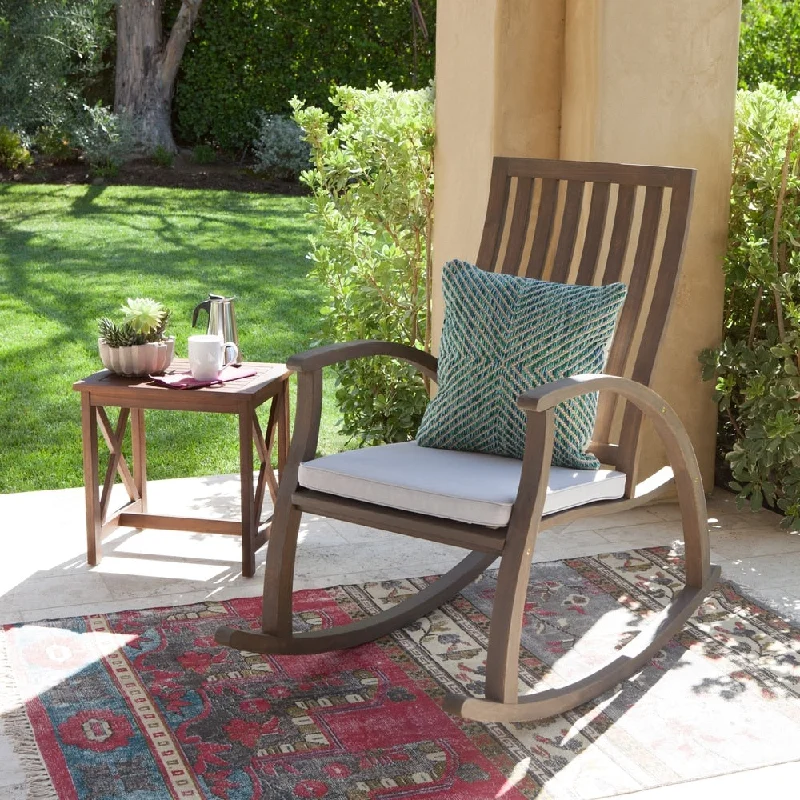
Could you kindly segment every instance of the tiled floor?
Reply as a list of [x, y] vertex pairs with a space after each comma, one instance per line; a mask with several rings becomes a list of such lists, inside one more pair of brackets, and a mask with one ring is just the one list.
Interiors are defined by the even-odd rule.
[[[256, 578], [242, 578], [237, 538], [166, 531], [121, 529], [103, 543], [103, 561], [91, 569], [85, 559], [84, 496], [82, 488], [0, 496], [0, 623], [31, 622], [41, 619], [260, 594], [265, 551], [258, 553]], [[464, 551], [322, 518], [304, 517], [297, 563], [296, 589], [426, 575], [444, 570], [459, 560]], [[776, 515], [736, 510], [732, 497], [720, 492], [708, 501], [713, 561], [722, 565], [724, 577], [734, 581], [766, 605], [800, 623], [800, 534], [779, 529]], [[541, 534], [533, 560], [543, 561], [669, 543], [681, 538], [678, 508], [673, 504], [663, 504], [611, 516], [584, 521]], [[791, 797], [800, 783], [800, 742], [797, 761], [752, 771], [626, 795], [637, 800], [680, 800], [750, 797], [770, 786], [776, 789], [766, 797]], [[150, 511], [219, 516], [237, 513], [238, 480], [224, 476], [149, 483]], [[0, 800], [26, 798], [14, 756], [0, 733]]]

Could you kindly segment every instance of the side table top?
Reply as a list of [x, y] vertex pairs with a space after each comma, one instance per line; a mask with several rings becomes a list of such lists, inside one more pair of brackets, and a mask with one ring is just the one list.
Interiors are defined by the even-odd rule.
[[[193, 389], [176, 389], [157, 384], [150, 377], [124, 377], [103, 369], [73, 384], [73, 389], [82, 393], [89, 393], [93, 400], [102, 400], [109, 405], [128, 405], [153, 408], [207, 407], [215, 411], [217, 406], [229, 406], [244, 401], [262, 402], [265, 397], [274, 395], [280, 385], [292, 372], [283, 364], [252, 362], [243, 362], [241, 368], [256, 371], [255, 375], [215, 385]], [[175, 358], [165, 374], [171, 374], [189, 371], [189, 361], [185, 358]]]

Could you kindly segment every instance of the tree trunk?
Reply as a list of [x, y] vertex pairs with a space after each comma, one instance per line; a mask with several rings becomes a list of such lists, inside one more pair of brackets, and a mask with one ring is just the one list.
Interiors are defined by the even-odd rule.
[[176, 73], [203, 0], [183, 0], [168, 40], [164, 40], [161, 21], [163, 0], [119, 0], [117, 7], [117, 40], [115, 106], [116, 113], [126, 116], [132, 124], [136, 143], [148, 151], [160, 146], [173, 153], [177, 151], [171, 131], [171, 109]]

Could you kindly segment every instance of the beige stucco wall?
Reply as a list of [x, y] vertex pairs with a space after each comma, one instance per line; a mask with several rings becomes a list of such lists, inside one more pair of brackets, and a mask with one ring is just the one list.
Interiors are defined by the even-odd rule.
[[[475, 258], [485, 207], [492, 154], [671, 164], [698, 168], [694, 207], [683, 275], [653, 384], [679, 412], [693, 440], [707, 487], [712, 486], [716, 410], [710, 398], [710, 386], [700, 381], [696, 353], [720, 340], [723, 293], [722, 258], [726, 233], [740, 5], [737, 0], [439, 0], [437, 23], [437, 131], [434, 254], [434, 331], [441, 328], [440, 276], [442, 263], [453, 257]], [[643, 476], [665, 462], [654, 438], [644, 447]]]
[[437, 10], [436, 73], [436, 115], [434, 264], [433, 287], [433, 343], [436, 352], [442, 323], [441, 268], [450, 258], [476, 259], [482, 231], [493, 155], [558, 157], [563, 55], [564, 0], [439, 0]]
[[495, 16], [495, 48], [496, 52], [494, 134], [494, 154], [514, 157], [535, 155], [545, 158], [558, 158], [561, 117], [561, 87], [564, 62], [564, 34], [565, 0], [550, 0], [544, 3], [527, 0], [505, 0], [498, 4]]
[[443, 263], [437, 254], [453, 258], [475, 259], [480, 241], [494, 145], [495, 79], [495, 31], [496, 17], [494, 3], [486, 0], [440, 0], [437, 7], [436, 60], [436, 95], [435, 118], [437, 142], [435, 153], [435, 216], [433, 246], [433, 339], [436, 352], [442, 323], [441, 276]]

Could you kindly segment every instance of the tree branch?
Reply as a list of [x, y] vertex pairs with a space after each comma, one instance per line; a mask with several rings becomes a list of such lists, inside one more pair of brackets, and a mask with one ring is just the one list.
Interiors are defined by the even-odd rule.
[[[788, 183], [788, 176], [792, 155], [794, 140], [798, 131], [798, 125], [793, 125], [789, 130], [784, 160], [782, 168], [781, 181], [776, 207], [772, 241], [772, 259], [778, 274], [782, 274], [783, 270], [779, 258], [779, 239], [785, 199]], [[773, 295], [775, 302], [779, 338], [782, 343], [785, 339], [785, 332], [781, 297], [777, 286], [773, 286]]]
[[748, 347], [752, 347], [754, 341], [756, 329], [758, 321], [762, 295], [762, 289], [758, 288], [753, 310], [751, 317], [751, 321], [748, 338]]
[[172, 28], [161, 59], [161, 71], [160, 78], [165, 95], [171, 99], [175, 80], [185, 47], [189, 39], [203, 0], [182, 0], [182, 4]]

